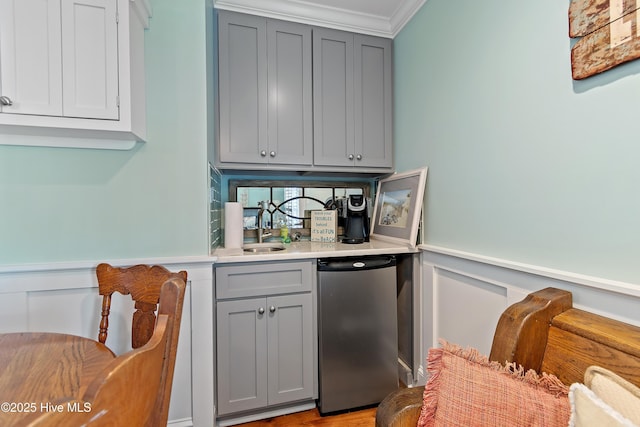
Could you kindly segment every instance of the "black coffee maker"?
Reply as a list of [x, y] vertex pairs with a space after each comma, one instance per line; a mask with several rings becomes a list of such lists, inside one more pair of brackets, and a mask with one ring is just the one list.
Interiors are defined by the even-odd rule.
[[355, 244], [359, 244], [369, 240], [369, 236], [370, 224], [369, 219], [370, 201], [362, 195], [350, 195], [342, 207], [342, 214], [345, 220], [345, 226], [344, 224], [345, 235], [341, 243]]

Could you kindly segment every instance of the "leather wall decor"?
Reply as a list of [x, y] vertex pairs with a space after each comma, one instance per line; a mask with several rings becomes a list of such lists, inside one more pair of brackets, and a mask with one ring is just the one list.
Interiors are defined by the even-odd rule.
[[573, 38], [580, 37], [571, 50], [572, 76], [575, 80], [583, 79], [605, 71], [626, 62], [640, 58], [640, 0], [572, 0], [569, 7], [569, 36]]

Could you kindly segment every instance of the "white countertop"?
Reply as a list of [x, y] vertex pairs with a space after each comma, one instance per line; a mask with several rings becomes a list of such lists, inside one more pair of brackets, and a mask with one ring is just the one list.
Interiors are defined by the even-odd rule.
[[374, 255], [391, 254], [414, 253], [420, 251], [416, 248], [412, 248], [405, 245], [372, 239], [371, 241], [360, 244], [331, 243], [302, 241], [285, 244], [285, 249], [280, 251], [264, 253], [246, 253], [240, 248], [217, 248], [212, 255], [217, 258], [216, 264], [225, 263], [229, 263], [263, 261], [275, 261], [317, 258]]

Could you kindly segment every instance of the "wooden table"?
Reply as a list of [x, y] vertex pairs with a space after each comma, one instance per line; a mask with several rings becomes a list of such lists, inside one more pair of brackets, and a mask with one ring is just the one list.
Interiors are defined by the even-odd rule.
[[40, 413], [48, 411], [48, 404], [54, 405], [69, 400], [78, 399], [90, 381], [115, 357], [114, 353], [103, 344], [87, 338], [71, 335], [52, 333], [39, 333], [20, 333], [0, 334], [0, 406], [0, 426], [19, 425], [21, 419], [30, 416], [32, 412]]

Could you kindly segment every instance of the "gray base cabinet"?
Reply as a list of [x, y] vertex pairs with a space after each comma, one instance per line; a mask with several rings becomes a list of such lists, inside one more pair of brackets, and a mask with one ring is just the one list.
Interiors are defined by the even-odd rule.
[[311, 292], [313, 276], [311, 262], [278, 262], [222, 266], [216, 269], [217, 390], [218, 415], [223, 416], [294, 402], [314, 399], [316, 392], [317, 373], [314, 340], [313, 296]]

